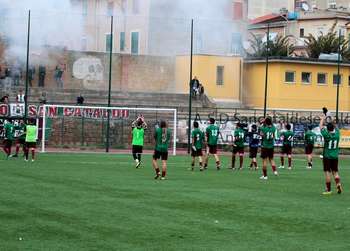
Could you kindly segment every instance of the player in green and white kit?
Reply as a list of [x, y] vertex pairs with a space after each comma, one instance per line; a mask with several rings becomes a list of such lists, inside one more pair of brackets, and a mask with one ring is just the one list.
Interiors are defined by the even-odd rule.
[[26, 146], [25, 157], [25, 161], [28, 161], [29, 150], [32, 154], [32, 162], [34, 162], [35, 158], [35, 151], [36, 147], [37, 137], [38, 128], [35, 123], [35, 119], [31, 120], [30, 120], [28, 125], [26, 127], [26, 135], [25, 142]]
[[141, 164], [141, 156], [143, 151], [145, 130], [147, 127], [147, 125], [142, 116], [139, 116], [137, 120], [133, 122], [132, 127], [132, 154], [134, 159], [136, 163], [136, 168], [139, 168]]
[[263, 180], [268, 180], [267, 173], [267, 161], [269, 161], [271, 165], [273, 172], [277, 177], [278, 173], [276, 170], [276, 165], [274, 159], [274, 147], [275, 141], [276, 129], [272, 122], [271, 118], [268, 117], [262, 121], [263, 124], [260, 130], [260, 134], [262, 138], [261, 151], [261, 157], [263, 160], [263, 174], [264, 175], [259, 178]]
[[11, 119], [5, 124], [3, 129], [4, 133], [3, 149], [7, 156], [7, 158], [11, 157], [11, 153], [12, 143], [14, 139], [14, 124], [13, 126], [12, 121]]
[[308, 165], [307, 168], [310, 169], [312, 168], [312, 155], [315, 141], [316, 137], [316, 135], [312, 130], [312, 126], [309, 126], [307, 131], [304, 136], [305, 144], [305, 153], [307, 156], [308, 161]]
[[15, 133], [14, 133], [16, 141], [16, 151], [15, 155], [12, 156], [14, 157], [18, 157], [18, 153], [19, 153], [20, 146], [22, 146], [23, 152], [24, 154], [25, 152], [25, 139], [26, 137], [25, 132], [25, 128], [26, 126], [23, 120], [20, 120], [18, 125], [15, 126]]
[[282, 166], [278, 167], [284, 169], [284, 156], [287, 155], [288, 159], [288, 169], [291, 170], [292, 168], [291, 163], [292, 165], [292, 148], [294, 133], [295, 132], [291, 131], [291, 126], [292, 125], [288, 124], [284, 127], [286, 127], [286, 131], [283, 131], [281, 134], [282, 144], [281, 159], [281, 165]]
[[192, 157], [191, 170], [194, 171], [195, 162], [196, 156], [199, 159], [200, 171], [203, 171], [203, 162], [202, 157], [203, 155], [202, 150], [204, 146], [204, 139], [205, 141], [204, 133], [199, 129], [199, 125], [197, 121], [196, 120], [193, 124], [194, 129], [192, 132], [192, 148], [191, 155]]
[[[169, 145], [171, 136], [171, 131], [167, 127], [167, 125], [165, 121], [161, 121], [160, 126], [159, 128], [156, 128], [154, 137], [155, 139], [155, 150], [153, 156], [153, 162], [152, 162], [154, 169], [156, 173], [155, 179], [157, 179], [161, 176], [161, 180], [165, 180], [167, 170], [168, 150]], [[157, 161], [157, 160], [161, 159], [162, 161], [162, 172], [160, 175], [160, 170]]]
[[236, 128], [234, 131], [234, 140], [233, 145], [232, 156], [231, 169], [234, 170], [235, 170], [235, 159], [237, 152], [239, 155], [240, 161], [240, 165], [239, 170], [242, 170], [243, 168], [244, 147], [245, 133], [240, 123], [237, 123]]
[[204, 167], [206, 169], [208, 165], [209, 154], [213, 154], [215, 158], [217, 170], [220, 170], [220, 161], [219, 157], [217, 153], [217, 145], [219, 133], [219, 127], [215, 125], [215, 120], [214, 118], [210, 118], [209, 121], [209, 125], [206, 129], [206, 140], [208, 148], [207, 154]]
[[340, 138], [340, 134], [339, 129], [335, 127], [334, 123], [328, 123], [325, 128], [324, 124], [326, 116], [321, 119], [320, 124], [321, 133], [324, 139], [323, 162], [324, 174], [325, 172], [326, 187], [325, 192], [324, 190], [323, 195], [331, 195], [331, 176], [333, 175], [335, 181], [338, 194], [342, 193], [343, 189], [341, 184], [340, 179], [338, 168], [339, 143]]

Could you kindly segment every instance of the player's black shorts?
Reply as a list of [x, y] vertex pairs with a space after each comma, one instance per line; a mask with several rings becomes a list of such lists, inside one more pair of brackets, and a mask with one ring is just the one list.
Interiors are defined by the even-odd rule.
[[305, 147], [305, 154], [312, 154], [313, 152], [314, 145], [312, 144], [307, 144]]
[[217, 145], [208, 145], [210, 155], [211, 154], [217, 154]]
[[27, 148], [36, 148], [36, 142], [26, 142], [25, 144]]
[[281, 151], [282, 155], [283, 154], [291, 155], [292, 153], [292, 146], [290, 145], [283, 145]]
[[250, 147], [249, 150], [249, 158], [256, 158], [257, 156], [258, 151], [258, 147]]
[[274, 155], [274, 148], [261, 148], [261, 158], [266, 159], [266, 158], [273, 159]]
[[160, 152], [156, 150], [155, 150], [153, 155], [153, 159], [156, 160], [160, 159], [163, 160], [168, 160], [168, 152]]
[[198, 149], [194, 150], [193, 147], [191, 151], [191, 156], [194, 157], [204, 156], [203, 155], [202, 149]]
[[132, 153], [135, 154], [142, 153], [143, 151], [143, 146], [133, 145], [132, 148]]
[[331, 159], [323, 158], [323, 163], [324, 171], [331, 172], [338, 172], [338, 159]]
[[240, 154], [244, 154], [244, 147], [240, 147], [234, 146], [233, 147], [232, 153], [235, 154], [239, 153]]
[[8, 148], [11, 147], [12, 147], [12, 140], [6, 139], [4, 139], [3, 143], [4, 147]]
[[23, 138], [18, 138], [17, 140], [16, 138], [16, 143], [19, 144], [24, 145], [25, 143], [25, 139]]

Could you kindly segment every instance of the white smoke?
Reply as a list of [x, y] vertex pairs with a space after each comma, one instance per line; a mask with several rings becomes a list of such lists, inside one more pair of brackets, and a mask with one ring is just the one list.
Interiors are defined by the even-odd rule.
[[0, 0], [0, 17], [3, 20], [0, 25], [0, 34], [7, 42], [8, 47], [5, 56], [8, 59], [13, 59], [25, 61], [27, 41], [28, 15], [29, 9], [31, 12], [30, 50], [33, 55], [45, 55], [48, 48], [56, 47], [60, 48], [79, 49], [82, 33], [82, 15], [71, 5], [70, 0], [15, 0]]

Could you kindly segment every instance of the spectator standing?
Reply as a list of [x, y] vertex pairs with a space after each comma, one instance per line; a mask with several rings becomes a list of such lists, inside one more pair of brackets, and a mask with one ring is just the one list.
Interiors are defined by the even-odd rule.
[[77, 98], [77, 105], [83, 105], [84, 101], [84, 98], [81, 93]]
[[16, 97], [16, 102], [19, 103], [24, 103], [25, 101], [25, 95], [23, 94], [23, 90], [21, 89], [20, 88], [19, 92]]
[[190, 85], [192, 92], [193, 96], [195, 97], [197, 96], [200, 84], [200, 83], [196, 76], [191, 80]]
[[39, 77], [38, 86], [40, 87], [44, 87], [45, 83], [46, 69], [46, 67], [42, 65], [40, 65], [39, 68]]
[[35, 69], [35, 67], [34, 66], [30, 66], [28, 70], [28, 78], [29, 86], [33, 87], [32, 86], [32, 83], [34, 79]]
[[63, 68], [59, 65], [57, 65], [55, 69], [54, 77], [58, 88], [63, 88], [63, 79], [62, 81], [63, 73]]
[[6, 94], [1, 98], [0, 102], [6, 104], [10, 103], [9, 102], [9, 96], [10, 95]]

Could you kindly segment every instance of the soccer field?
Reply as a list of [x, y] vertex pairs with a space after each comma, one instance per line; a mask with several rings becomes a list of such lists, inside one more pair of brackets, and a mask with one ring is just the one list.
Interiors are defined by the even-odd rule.
[[0, 250], [282, 250], [350, 250], [350, 201], [347, 186], [350, 182], [350, 161], [346, 159], [340, 161], [342, 181], [345, 185], [345, 191], [342, 195], [321, 196], [324, 186], [320, 159], [314, 159], [315, 166], [313, 170], [305, 170], [306, 163], [304, 159], [297, 159], [294, 163], [295, 171], [282, 170], [279, 177], [272, 176], [269, 168], [269, 181], [259, 181], [260, 172], [246, 170], [233, 172], [227, 169], [230, 157], [222, 157], [223, 169], [216, 172], [213, 159], [207, 172], [192, 172], [188, 170], [190, 158], [182, 156], [169, 158], [168, 179], [164, 181], [156, 181], [151, 166], [151, 156], [143, 156], [144, 164], [143, 169], [135, 169], [132, 157], [127, 155], [83, 154], [41, 154], [35, 163], [25, 163], [22, 159], [0, 160], [1, 177], [0, 188]]

